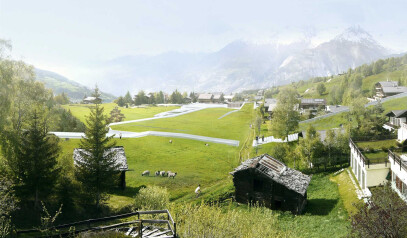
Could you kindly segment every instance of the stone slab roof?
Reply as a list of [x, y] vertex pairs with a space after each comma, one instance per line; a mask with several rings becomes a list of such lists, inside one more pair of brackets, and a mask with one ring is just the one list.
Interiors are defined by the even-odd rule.
[[[124, 150], [125, 149], [121, 146], [116, 146], [118, 147], [114, 147], [107, 151], [105, 151], [105, 153], [109, 153], [112, 151], [116, 152], [115, 153], [114, 159], [115, 159], [117, 165], [119, 165], [119, 171], [126, 171], [128, 170], [127, 159]], [[73, 153], [74, 163], [79, 160], [80, 162], [83, 158], [80, 152], [84, 152], [84, 149], [76, 148], [75, 148]]]
[[382, 87], [383, 93], [400, 93], [407, 92], [407, 87], [399, 86], [397, 87]]
[[198, 98], [199, 99], [204, 100], [208, 100], [212, 99], [213, 95], [214, 94], [200, 94]]
[[386, 116], [399, 118], [400, 117], [407, 117], [407, 110], [394, 110], [392, 111], [387, 114], [386, 115]]
[[234, 175], [237, 172], [244, 170], [250, 169], [254, 169], [267, 177], [272, 180], [284, 186], [288, 189], [298, 193], [304, 196], [311, 180], [311, 176], [306, 175], [296, 170], [290, 168], [280, 161], [267, 154], [264, 154], [257, 157], [252, 158], [245, 161], [240, 165], [232, 172], [230, 174]]
[[396, 81], [383, 81], [376, 83], [379, 84], [383, 87], [396, 87], [398, 86], [398, 82]]

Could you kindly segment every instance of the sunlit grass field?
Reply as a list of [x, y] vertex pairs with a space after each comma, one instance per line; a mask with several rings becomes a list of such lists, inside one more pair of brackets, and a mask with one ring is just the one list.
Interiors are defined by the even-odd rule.
[[243, 141], [247, 137], [250, 126], [254, 119], [254, 113], [253, 104], [246, 104], [241, 110], [230, 114], [218, 120], [218, 118], [231, 111], [231, 109], [223, 108], [210, 108], [175, 117], [159, 119], [134, 123], [124, 124], [110, 127], [116, 131], [117, 130], [138, 132], [147, 131], [161, 131], [183, 133], [205, 136]]
[[[153, 106], [149, 107], [136, 108], [132, 108], [118, 107], [125, 116], [124, 121], [133, 120], [152, 117], [157, 114], [163, 112], [173, 110], [179, 108], [179, 106], [171, 106], [167, 107], [159, 106]], [[86, 116], [91, 112], [89, 108], [93, 105], [87, 104], [70, 104], [68, 105], [62, 105], [66, 110], [70, 110], [73, 115], [83, 122], [87, 121], [86, 120]], [[118, 105], [115, 103], [106, 103], [100, 105], [104, 107], [105, 114], [109, 115], [110, 111]]]

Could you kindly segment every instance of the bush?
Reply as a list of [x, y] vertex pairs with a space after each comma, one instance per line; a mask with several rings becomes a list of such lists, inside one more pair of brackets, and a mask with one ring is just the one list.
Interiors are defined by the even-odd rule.
[[135, 203], [136, 209], [149, 210], [160, 210], [168, 208], [169, 202], [169, 194], [166, 188], [162, 188], [157, 186], [150, 186], [152, 187], [141, 188], [135, 199]]
[[384, 146], [381, 148], [384, 152], [388, 152], [388, 148]]
[[[282, 236], [277, 227], [277, 216], [270, 209], [262, 207], [253, 207], [247, 210], [232, 208], [228, 207], [212, 206], [204, 204], [197, 206], [190, 204], [180, 204], [172, 207], [171, 212], [174, 216], [174, 220], [178, 221], [177, 226], [177, 232], [180, 237], [254, 237], [278, 237]], [[289, 231], [285, 231], [284, 234], [285, 237], [289, 236]]]

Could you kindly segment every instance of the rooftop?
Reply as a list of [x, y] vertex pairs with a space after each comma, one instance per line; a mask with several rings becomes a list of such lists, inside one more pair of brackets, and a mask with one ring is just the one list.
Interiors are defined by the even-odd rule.
[[[114, 160], [115, 158], [116, 163], [119, 167], [119, 171], [126, 171], [128, 170], [127, 159], [125, 155], [124, 148], [121, 146], [116, 146], [118, 147], [114, 147], [109, 150], [105, 151], [105, 154], [114, 151], [115, 153]], [[81, 154], [81, 152], [87, 154], [84, 149], [79, 148], [75, 148], [73, 153], [74, 163], [76, 163], [76, 161], [81, 161], [83, 158]]]
[[208, 100], [212, 99], [213, 95], [214, 94], [200, 94], [198, 98], [199, 99]]
[[391, 117], [397, 117], [395, 118], [403, 117], [407, 117], [407, 110], [394, 110], [386, 114], [386, 116]]
[[311, 176], [306, 175], [296, 170], [290, 168], [280, 161], [267, 154], [264, 154], [259, 156], [249, 159], [245, 161], [234, 170], [231, 174], [234, 175], [236, 172], [249, 169], [255, 169], [259, 172], [276, 182], [284, 186], [293, 191], [303, 195], [306, 193], [308, 187], [311, 180]]
[[311, 104], [326, 105], [326, 100], [324, 99], [301, 99], [301, 104]]
[[398, 86], [398, 82], [396, 81], [382, 81], [377, 83], [379, 84], [383, 87], [396, 87]]
[[395, 87], [382, 87], [383, 92], [386, 93], [400, 93], [407, 92], [407, 87], [399, 86]]

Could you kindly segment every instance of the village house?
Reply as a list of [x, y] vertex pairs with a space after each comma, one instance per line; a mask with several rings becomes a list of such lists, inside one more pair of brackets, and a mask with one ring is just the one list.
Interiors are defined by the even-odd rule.
[[277, 99], [271, 98], [266, 98], [264, 102], [264, 112], [269, 114], [269, 116], [272, 116], [273, 111], [277, 105]]
[[232, 102], [234, 95], [225, 95], [224, 98], [225, 102]]
[[214, 95], [212, 94], [199, 94], [198, 101], [200, 103], [212, 103]]
[[257, 157], [252, 158], [245, 161], [232, 172], [235, 191], [235, 198], [237, 202], [244, 203], [258, 203], [269, 208], [290, 211], [296, 214], [300, 214], [304, 211], [307, 201], [307, 189], [311, 180], [311, 177], [288, 167], [283, 163], [267, 154], [264, 154]]
[[389, 151], [389, 162], [391, 165], [391, 183], [393, 190], [395, 190], [402, 199], [407, 202], [407, 155], [402, 153], [398, 152]]
[[389, 123], [388, 121], [387, 125], [393, 128], [397, 128], [401, 126], [402, 123], [406, 123], [407, 115], [407, 110], [395, 110], [386, 114], [387, 117], [389, 117]]
[[402, 93], [407, 92], [407, 87], [399, 86], [397, 81], [382, 81], [375, 84], [376, 92], [376, 97], [378, 98], [382, 98], [386, 97], [391, 96]]
[[221, 100], [222, 94], [213, 94], [212, 102], [217, 103], [221, 103]]
[[[124, 149], [122, 146], [112, 147], [109, 151], [104, 152], [109, 153], [113, 151], [115, 152], [114, 159], [116, 161], [116, 165], [118, 165], [118, 169], [119, 177], [118, 185], [123, 191], [126, 187], [126, 178], [125, 174], [128, 169], [127, 160]], [[74, 164], [77, 165], [77, 161], [82, 161], [83, 159], [82, 153], [88, 153], [84, 150], [79, 148], [75, 148], [73, 154]]]
[[299, 105], [299, 109], [303, 111], [306, 110], [310, 110], [314, 111], [321, 110], [326, 110], [327, 103], [325, 99], [301, 99], [301, 101]]
[[87, 97], [83, 99], [82, 103], [85, 104], [99, 104], [103, 101], [99, 98], [93, 97]]
[[370, 159], [365, 156], [360, 150], [355, 142], [350, 138], [349, 142], [350, 150], [350, 164], [353, 173], [359, 184], [361, 188], [363, 193], [367, 196], [371, 196], [370, 192], [369, 187], [373, 187], [386, 184], [386, 178], [389, 173], [390, 169], [390, 164], [387, 157]]

